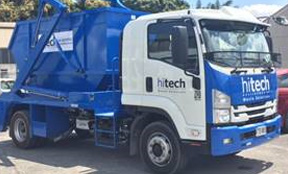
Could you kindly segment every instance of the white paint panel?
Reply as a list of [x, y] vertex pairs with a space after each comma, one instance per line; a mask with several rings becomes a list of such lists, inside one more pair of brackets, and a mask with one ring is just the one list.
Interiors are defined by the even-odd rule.
[[[66, 31], [62, 32], [55, 32], [51, 37], [49, 40], [49, 42], [46, 46], [43, 51], [43, 53], [56, 52], [60, 51], [59, 50], [56, 43], [57, 43], [56, 40], [57, 40], [63, 52], [64, 51], [72, 51], [73, 49], [73, 31]], [[40, 37], [41, 39], [41, 36]]]
[[[149, 19], [149, 20], [138, 19], [129, 23], [124, 30], [123, 41], [122, 68], [122, 85], [123, 89], [122, 100], [122, 105], [128, 105], [149, 107], [162, 109], [168, 113], [173, 121], [176, 127], [181, 139], [206, 141], [206, 129], [205, 90], [205, 76], [202, 53], [202, 49], [197, 31], [196, 34], [199, 52], [199, 57], [200, 75], [198, 76], [201, 80], [201, 91], [196, 91], [192, 86], [192, 77], [185, 74], [183, 70], [161, 61], [148, 59], [147, 48], [147, 28], [149, 23], [154, 23], [156, 18], [153, 20]], [[185, 83], [185, 88], [176, 90], [166, 89], [160, 89], [158, 85], [159, 79], [168, 79], [172, 81], [179, 81], [181, 78]], [[146, 77], [152, 77], [153, 81], [153, 93], [146, 92]], [[193, 131], [200, 132], [197, 136], [193, 135]], [[175, 13], [175, 17], [179, 18], [179, 14]], [[199, 92], [201, 97], [199, 99]]]
[[[122, 66], [122, 80], [123, 94], [132, 95], [142, 95], [143, 93], [144, 86], [143, 79], [143, 56], [144, 52], [143, 48], [144, 36], [138, 33], [144, 33], [145, 31], [146, 30], [140, 27], [144, 24], [140, 24], [143, 22], [135, 22], [131, 21], [125, 28], [123, 35], [123, 39]], [[136, 103], [140, 103], [141, 98], [137, 97], [137, 101], [133, 101]]]
[[[144, 72], [143, 81], [145, 82], [146, 77], [152, 77], [153, 81], [153, 91], [152, 93], [144, 91], [144, 95], [142, 99], [142, 105], [145, 106], [160, 108], [166, 111], [172, 118], [182, 139], [197, 140], [206, 140], [206, 120], [205, 97], [205, 78], [203, 60], [200, 43], [197, 32], [194, 34], [197, 38], [198, 48], [200, 74], [199, 76], [195, 75], [201, 79], [201, 90], [199, 91], [193, 88], [192, 85], [193, 77], [186, 75], [183, 69], [178, 68], [170, 64], [157, 60], [149, 59], [147, 51], [144, 57]], [[166, 80], [179, 83], [184, 82], [185, 84], [185, 88], [174, 88], [168, 87], [162, 84], [166, 82], [164, 81]], [[200, 135], [192, 137], [189, 131], [191, 130], [196, 130], [200, 132]], [[145, 28], [148, 28], [149, 23], [153, 23], [156, 21], [151, 21], [147, 23]], [[148, 51], [147, 44], [144, 45], [144, 49]], [[145, 43], [148, 43], [147, 36], [145, 38]], [[147, 32], [144, 33], [147, 35]]]

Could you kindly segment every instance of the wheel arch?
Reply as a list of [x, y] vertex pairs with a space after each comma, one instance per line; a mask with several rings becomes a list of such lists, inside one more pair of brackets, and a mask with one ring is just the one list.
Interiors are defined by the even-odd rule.
[[135, 118], [132, 123], [130, 129], [131, 134], [130, 135], [129, 146], [130, 151], [130, 155], [137, 155], [139, 147], [138, 148], [139, 139], [140, 141], [140, 136], [145, 127], [149, 125], [150, 123], [158, 121], [167, 121], [170, 125], [173, 130], [176, 134], [179, 139], [180, 139], [180, 137], [176, 127], [170, 115], [164, 110], [159, 108], [145, 107], [138, 107], [137, 110], [140, 114], [136, 114]]
[[8, 109], [8, 111], [6, 117], [7, 119], [5, 124], [6, 128], [10, 123], [12, 117], [15, 112], [22, 110], [29, 110], [29, 105], [25, 104], [11, 104]]

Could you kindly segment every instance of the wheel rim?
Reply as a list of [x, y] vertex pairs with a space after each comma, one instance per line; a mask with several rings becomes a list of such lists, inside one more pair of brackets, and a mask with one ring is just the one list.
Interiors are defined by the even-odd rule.
[[14, 131], [15, 138], [16, 138], [18, 142], [24, 142], [26, 139], [28, 131], [27, 129], [27, 125], [26, 125], [24, 120], [22, 118], [18, 118], [15, 122]]
[[173, 154], [172, 147], [171, 143], [167, 136], [162, 133], [158, 132], [160, 133], [155, 133], [150, 136], [148, 140], [147, 147], [147, 149], [148, 155], [152, 163], [160, 167], [166, 166], [166, 165], [170, 163]]

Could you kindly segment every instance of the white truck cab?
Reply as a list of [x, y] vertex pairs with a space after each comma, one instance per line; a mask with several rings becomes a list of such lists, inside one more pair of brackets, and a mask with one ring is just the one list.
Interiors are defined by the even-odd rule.
[[[188, 10], [148, 15], [139, 18], [129, 23], [126, 27], [123, 35], [122, 76], [123, 88], [122, 103], [128, 106], [143, 107], [145, 111], [149, 110], [166, 115], [170, 121], [181, 142], [194, 146], [202, 147], [207, 146], [208, 152], [214, 156], [233, 154], [250, 147], [260, 144], [278, 136], [280, 132], [280, 118], [276, 110], [277, 96], [277, 86], [274, 65], [279, 55], [270, 52], [265, 31], [268, 26], [257, 19], [251, 14], [242, 10], [229, 7], [225, 7], [220, 10]], [[169, 147], [169, 138], [162, 138], [166, 136], [154, 132], [146, 141], [147, 145], [155, 146], [154, 140], [163, 148]], [[162, 165], [164, 161], [170, 159], [168, 154], [158, 159], [155, 151], [151, 152], [148, 147], [147, 158], [150, 159], [152, 168], [156, 168]]]

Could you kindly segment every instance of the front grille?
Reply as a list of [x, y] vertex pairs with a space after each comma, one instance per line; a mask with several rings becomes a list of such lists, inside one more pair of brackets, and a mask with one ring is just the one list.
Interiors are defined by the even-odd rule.
[[[268, 102], [266, 101], [262, 102], [255, 103], [249, 104], [244, 105], [248, 108], [256, 107], [264, 105]], [[238, 108], [238, 106], [233, 106], [236, 111]]]
[[241, 126], [246, 125], [259, 123], [269, 120], [274, 119], [276, 116], [276, 114], [272, 114], [274, 115], [268, 116], [266, 117], [262, 116], [251, 118], [250, 117], [249, 121], [247, 121], [235, 124], [238, 126]]
[[245, 106], [249, 108], [261, 106], [266, 104], [266, 100], [265, 102], [261, 102], [250, 104], [246, 104]]
[[236, 113], [234, 114], [237, 118], [240, 114], [245, 113], [249, 116], [257, 115], [258, 114], [265, 113], [266, 109], [270, 109], [268, 108], [263, 108], [265, 109], [261, 109], [252, 111], [242, 112]]
[[261, 118], [269, 116], [268, 114], [271, 114], [271, 112], [274, 109], [275, 105], [273, 101], [267, 101], [263, 102], [260, 102], [252, 104], [237, 106], [233, 106], [233, 116], [236, 118], [244, 117], [248, 117], [248, 118], [250, 122], [254, 122], [254, 119], [261, 119]]
[[260, 123], [264, 121], [272, 119], [276, 117], [276, 114], [272, 114], [275, 112], [274, 110], [276, 106], [275, 105], [275, 101], [263, 101], [265, 102], [261, 102], [250, 104], [244, 105], [232, 106], [231, 111], [232, 111], [231, 116], [232, 120], [231, 123], [222, 125], [234, 125], [241, 126], [251, 124]]
[[265, 109], [261, 109], [252, 111], [246, 112], [249, 116], [263, 113], [266, 111], [266, 107]]
[[[270, 101], [263, 101], [265, 102], [261, 102], [249, 104], [243, 105], [246, 106], [248, 108], [250, 108], [262, 106], [266, 104], [266, 103]], [[238, 106], [233, 106], [233, 107], [236, 111], [238, 108]]]
[[249, 119], [249, 121], [239, 122], [235, 123], [223, 124], [218, 124], [217, 126], [221, 127], [230, 126], [243, 126], [251, 124], [263, 123], [262, 122], [276, 118], [277, 115], [276, 114], [272, 114], [274, 115], [263, 117], [265, 116], [254, 117]]

